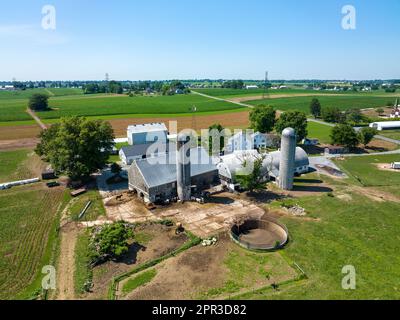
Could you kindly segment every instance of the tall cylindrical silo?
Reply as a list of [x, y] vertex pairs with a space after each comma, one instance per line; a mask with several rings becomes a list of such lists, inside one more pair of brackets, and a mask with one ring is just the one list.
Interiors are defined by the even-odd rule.
[[280, 157], [279, 178], [279, 187], [284, 190], [293, 190], [295, 167], [295, 162], [296, 146], [297, 142], [295, 130], [291, 128], [287, 128], [282, 132], [281, 151]]
[[189, 201], [191, 198], [191, 174], [190, 151], [190, 137], [182, 134], [177, 137], [176, 163], [177, 175], [177, 191], [178, 199], [182, 201]]

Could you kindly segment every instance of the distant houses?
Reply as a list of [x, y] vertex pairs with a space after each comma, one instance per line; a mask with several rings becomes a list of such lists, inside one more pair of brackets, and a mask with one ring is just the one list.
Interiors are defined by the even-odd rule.
[[5, 91], [14, 91], [17, 89], [12, 85], [6, 85], [4, 86], [0, 86], [0, 90]]

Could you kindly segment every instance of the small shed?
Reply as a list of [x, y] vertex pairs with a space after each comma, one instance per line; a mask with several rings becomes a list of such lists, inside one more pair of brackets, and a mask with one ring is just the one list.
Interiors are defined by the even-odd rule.
[[338, 155], [343, 154], [347, 152], [347, 149], [341, 146], [329, 146], [325, 148], [325, 154], [328, 155]]
[[47, 171], [43, 171], [41, 175], [42, 180], [49, 180], [56, 179], [56, 175], [54, 170], [45, 170]]
[[391, 164], [391, 168], [393, 169], [400, 170], [400, 162], [395, 162]]

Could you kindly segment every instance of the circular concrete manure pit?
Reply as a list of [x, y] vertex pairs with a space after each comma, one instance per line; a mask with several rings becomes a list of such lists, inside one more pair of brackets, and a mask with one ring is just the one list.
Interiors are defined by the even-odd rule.
[[263, 250], [267, 251], [272, 250], [282, 249], [289, 240], [287, 228], [282, 224], [272, 219], [267, 219], [263, 218], [262, 220], [247, 220], [241, 226], [234, 225], [231, 229], [231, 237], [234, 242], [247, 249], [252, 250]]

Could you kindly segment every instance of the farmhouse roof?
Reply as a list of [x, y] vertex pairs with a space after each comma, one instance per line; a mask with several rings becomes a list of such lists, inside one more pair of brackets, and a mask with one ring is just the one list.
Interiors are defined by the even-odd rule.
[[167, 132], [168, 130], [165, 124], [163, 123], [146, 123], [148, 124], [144, 124], [132, 125], [128, 126], [128, 131], [131, 133], [143, 133], [148, 132], [165, 131]]

